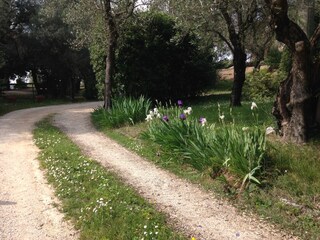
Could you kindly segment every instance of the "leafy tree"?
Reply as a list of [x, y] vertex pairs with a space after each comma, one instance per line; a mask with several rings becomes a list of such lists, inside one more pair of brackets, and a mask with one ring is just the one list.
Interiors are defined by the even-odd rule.
[[116, 62], [116, 81], [123, 86], [126, 94], [136, 96], [144, 95], [154, 99], [163, 100], [174, 99], [193, 96], [202, 91], [212, 86], [215, 81], [215, 72], [212, 61], [212, 55], [199, 49], [199, 41], [194, 34], [185, 32], [177, 26], [173, 18], [164, 13], [142, 13], [133, 21], [127, 24], [120, 34]]
[[[78, 1], [71, 1], [66, 20], [71, 23], [73, 22], [73, 25], [79, 38], [84, 42], [90, 46], [89, 48], [97, 53], [97, 37], [96, 33], [98, 33], [98, 37], [103, 40], [100, 44], [104, 45], [105, 53], [104, 52], [105, 62], [104, 97], [104, 108], [107, 109], [111, 108], [111, 102], [112, 88], [114, 79], [115, 57], [115, 53], [120, 30], [122, 26], [132, 15], [137, 5], [138, 0], [122, 0], [116, 1], [106, 0], [96, 1], [92, 0], [90, 1], [80, 0]], [[99, 64], [95, 66], [100, 70]], [[101, 33], [105, 33], [101, 37]], [[92, 35], [89, 33], [95, 33]], [[95, 56], [94, 59], [98, 59]]]
[[36, 1], [28, 0], [24, 1], [20, 0], [12, 1], [6, 0], [2, 0], [0, 3], [1, 14], [0, 19], [0, 52], [1, 72], [0, 77], [7, 80], [6, 81], [9, 85], [9, 76], [15, 73], [19, 74], [21, 73], [25, 73], [25, 69], [23, 69], [23, 63], [21, 60], [25, 52], [26, 48], [24, 47], [23, 36], [27, 35], [29, 30], [28, 26], [29, 26], [32, 19], [36, 14], [38, 10], [38, 5]]
[[320, 122], [317, 118], [317, 110], [319, 116], [320, 105], [318, 93], [320, 88], [319, 67], [320, 67], [319, 54], [320, 24], [310, 39], [309, 39], [304, 31], [296, 23], [289, 19], [288, 14], [288, 1], [284, 0], [264, 0], [270, 10], [271, 20], [271, 25], [276, 35], [277, 40], [285, 44], [288, 48], [292, 55], [292, 68], [286, 80], [281, 83], [273, 112], [277, 119], [279, 128], [283, 136], [286, 140], [298, 143], [302, 143], [307, 141], [311, 134], [315, 132], [316, 121]]
[[31, 70], [33, 78], [38, 94], [46, 94], [55, 97], [62, 97], [69, 95], [73, 98], [78, 88], [80, 80], [88, 76], [92, 78], [92, 69], [88, 61], [89, 55], [85, 49], [73, 49], [70, 44], [74, 38], [69, 26], [62, 21], [64, 12], [63, 10], [66, 4], [62, 2], [58, 4], [52, 1], [24, 1], [10, 1], [9, 12], [6, 18], [7, 23], [10, 27], [6, 34], [6, 38], [2, 46], [4, 50], [6, 62], [2, 70], [2, 74], [6, 79], [11, 74], [23, 74], [27, 71]]
[[[260, 49], [264, 49], [266, 44], [271, 39], [268, 37], [262, 39], [261, 35], [266, 34], [265, 29], [265, 18], [263, 6], [259, 0], [206, 0], [200, 1], [190, 0], [187, 5], [184, 0], [169, 0], [165, 4], [161, 1], [155, 1], [155, 5], [159, 5], [170, 13], [179, 18], [184, 23], [188, 23], [193, 28], [197, 29], [201, 32], [207, 32], [216, 38], [211, 40], [217, 43], [216, 39], [219, 39], [220, 45], [227, 46], [233, 57], [234, 73], [234, 79], [231, 97], [231, 106], [237, 106], [241, 105], [242, 88], [245, 80], [245, 76], [246, 62], [248, 57], [247, 54], [250, 50], [252, 55], [256, 56], [257, 62], [262, 60], [263, 53]], [[261, 42], [259, 50], [255, 46], [254, 42]]]

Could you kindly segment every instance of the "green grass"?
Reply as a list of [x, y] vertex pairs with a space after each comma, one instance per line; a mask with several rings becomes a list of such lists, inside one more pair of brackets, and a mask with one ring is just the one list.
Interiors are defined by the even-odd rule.
[[0, 116], [13, 111], [23, 109], [37, 107], [52, 105], [62, 104], [66, 103], [70, 103], [70, 100], [56, 99], [57, 100], [51, 99], [45, 100], [42, 102], [36, 102], [31, 99], [18, 97], [16, 101], [14, 102], [8, 102], [6, 99], [0, 98]]
[[[250, 185], [240, 196], [235, 189], [229, 187], [230, 181], [226, 175], [214, 179], [210, 177], [211, 170], [198, 170], [186, 163], [182, 156], [167, 151], [165, 146], [141, 139], [140, 134], [147, 129], [147, 122], [132, 126], [127, 126], [116, 129], [102, 129], [107, 135], [133, 151], [180, 176], [200, 185], [209, 190], [213, 190], [217, 195], [229, 200], [242, 209], [255, 212], [264, 218], [305, 239], [319, 240], [320, 223], [320, 141], [315, 141], [299, 147], [281, 142], [274, 136], [268, 138], [267, 149], [267, 156], [268, 163], [262, 176], [260, 185]], [[255, 125], [260, 126], [262, 130], [269, 126], [274, 126], [274, 120], [271, 114], [272, 102], [257, 102], [258, 108], [254, 117], [250, 108], [251, 102], [244, 101], [242, 107], [234, 108], [230, 113], [229, 102], [229, 91], [224, 87], [229, 87], [229, 83], [223, 82], [212, 95], [207, 95], [194, 99], [185, 101], [185, 107], [191, 106], [193, 110], [192, 114], [195, 118], [206, 117], [211, 124], [219, 124], [219, 113], [225, 114], [225, 124], [235, 122], [235, 126], [240, 128]], [[220, 113], [218, 107], [218, 102], [220, 106]]]
[[123, 98], [113, 99], [112, 104], [112, 109], [106, 110], [102, 107], [97, 109], [93, 112], [92, 116], [97, 125], [101, 127], [107, 127], [105, 128], [114, 127], [112, 128], [119, 127], [125, 125], [138, 123], [144, 120], [149, 109], [152, 101], [141, 96], [139, 99]]
[[80, 149], [76, 146], [62, 133], [57, 129], [51, 125], [48, 119], [38, 123], [34, 133], [35, 142], [41, 150], [39, 157], [42, 166], [46, 171], [49, 183], [54, 186], [56, 194], [62, 202], [62, 210], [66, 215], [70, 219], [75, 223], [76, 228], [80, 229], [80, 239], [125, 239], [158, 239], [162, 240], [173, 239], [186, 239], [179, 234], [175, 232], [167, 225], [165, 216], [157, 212], [152, 205], [148, 203], [136, 194], [132, 189], [125, 185], [116, 177], [112, 174], [106, 171], [102, 166], [82, 155]]

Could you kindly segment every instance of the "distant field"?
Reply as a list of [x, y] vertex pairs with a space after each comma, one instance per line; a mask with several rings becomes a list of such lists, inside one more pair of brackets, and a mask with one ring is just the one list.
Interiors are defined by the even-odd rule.
[[[232, 67], [224, 69], [222, 69], [218, 70], [218, 75], [220, 79], [225, 80], [233, 80], [234, 76], [234, 68]], [[246, 69], [246, 73], [250, 73], [253, 72], [254, 67], [247, 67]], [[267, 66], [261, 66], [261, 69], [265, 69], [269, 67]]]

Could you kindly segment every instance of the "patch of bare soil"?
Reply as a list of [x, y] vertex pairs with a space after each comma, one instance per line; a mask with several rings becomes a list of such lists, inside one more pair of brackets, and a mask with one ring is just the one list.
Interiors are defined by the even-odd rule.
[[197, 238], [210, 240], [241, 239], [251, 240], [256, 239], [297, 239], [260, 220], [256, 217], [243, 214], [239, 212], [233, 207], [226, 203], [217, 199], [213, 194], [204, 192], [200, 188], [165, 171], [125, 149], [95, 130], [90, 122], [90, 112], [97, 107], [98, 103], [80, 104], [38, 108], [17, 111], [6, 115], [0, 118], [0, 240], [15, 240], [28, 239], [32, 240], [45, 239], [78, 239], [78, 234], [70, 223], [65, 221], [62, 214], [53, 206], [57, 201], [54, 197], [53, 192], [44, 179], [43, 174], [36, 159], [38, 151], [33, 142], [31, 132], [35, 123], [49, 114], [58, 113], [55, 117], [55, 124], [67, 133], [72, 140], [80, 146], [87, 155], [98, 161], [109, 170], [116, 173], [128, 184], [135, 188], [137, 192], [154, 204], [168, 216], [169, 221], [188, 236], [193, 236]]

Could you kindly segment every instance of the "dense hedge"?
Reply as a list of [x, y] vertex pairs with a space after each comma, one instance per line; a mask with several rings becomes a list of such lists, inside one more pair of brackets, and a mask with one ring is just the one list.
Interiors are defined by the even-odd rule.
[[180, 98], [194, 96], [211, 87], [214, 85], [216, 77], [212, 56], [207, 52], [201, 51], [199, 47], [199, 42], [193, 33], [188, 32], [184, 32], [177, 27], [173, 19], [166, 15], [158, 13], [145, 13], [139, 15], [136, 19], [125, 26], [120, 35], [118, 46], [116, 69], [116, 86], [121, 87], [123, 91], [126, 95], [135, 96], [143, 95], [151, 98], [160, 100]]

